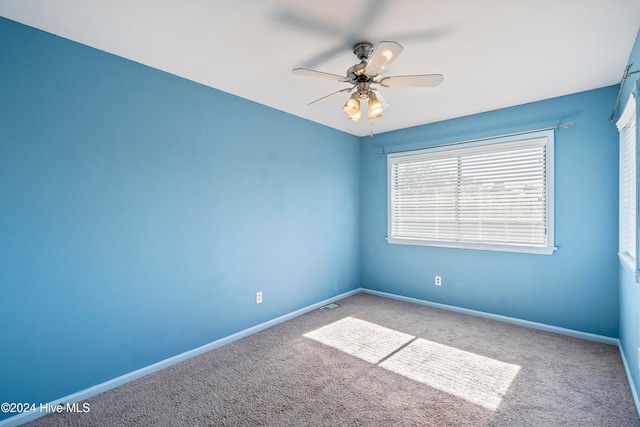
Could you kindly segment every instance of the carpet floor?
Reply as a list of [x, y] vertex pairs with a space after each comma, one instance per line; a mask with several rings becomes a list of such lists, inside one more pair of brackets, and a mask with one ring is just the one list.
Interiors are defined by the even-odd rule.
[[361, 293], [338, 302], [339, 307], [329, 310], [316, 310], [88, 399], [90, 412], [52, 414], [30, 422], [30, 426], [404, 426], [640, 426], [640, 422], [617, 347]]

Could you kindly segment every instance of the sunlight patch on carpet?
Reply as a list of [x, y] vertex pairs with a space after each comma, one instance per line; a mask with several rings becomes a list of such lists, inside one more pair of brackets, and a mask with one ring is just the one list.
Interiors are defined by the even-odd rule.
[[493, 411], [497, 410], [504, 396], [507, 392], [520, 369], [518, 365], [511, 364], [423, 339], [418, 339], [383, 362], [379, 366], [404, 376]]
[[376, 364], [403, 345], [416, 337], [355, 318], [347, 317], [333, 323], [305, 334], [304, 336], [337, 349], [371, 363]]
[[335, 322], [305, 334], [306, 337], [388, 370], [493, 411], [497, 410], [521, 367], [451, 347], [407, 334], [356, 318], [346, 317]]

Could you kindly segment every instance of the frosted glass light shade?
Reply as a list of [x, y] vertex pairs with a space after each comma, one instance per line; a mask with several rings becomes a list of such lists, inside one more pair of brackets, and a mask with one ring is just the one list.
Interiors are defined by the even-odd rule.
[[350, 98], [345, 104], [343, 108], [343, 110], [346, 114], [351, 115], [355, 114], [356, 112], [360, 110], [359, 99], [358, 101], [357, 94], [353, 94]]

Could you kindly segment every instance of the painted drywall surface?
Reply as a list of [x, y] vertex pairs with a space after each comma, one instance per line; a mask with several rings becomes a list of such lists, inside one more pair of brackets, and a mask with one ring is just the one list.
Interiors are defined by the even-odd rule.
[[[636, 389], [636, 393], [640, 395], [640, 370], [638, 366], [639, 362], [638, 358], [640, 349], [640, 284], [636, 283], [634, 274], [621, 264], [619, 265], [620, 307], [619, 319], [620, 327], [620, 340], [622, 349]], [[629, 77], [623, 87], [620, 105], [616, 116], [616, 120], [627, 102], [632, 90], [638, 91], [637, 87], [640, 83], [640, 77], [637, 73]], [[630, 71], [640, 70], [640, 31], [637, 37], [628, 62], [635, 64]], [[636, 115], [640, 120], [640, 104], [636, 98]]]
[[[0, 324], [2, 328], [0, 359], [0, 402], [47, 402], [102, 382], [341, 293], [359, 287], [358, 208], [360, 139], [0, 18], [0, 118]], [[263, 304], [255, 304], [255, 291], [263, 291]]]
[[[617, 86], [600, 89], [428, 125], [363, 138], [361, 149], [361, 211], [362, 286], [367, 288], [606, 336], [618, 337], [617, 245], [617, 178], [618, 156], [616, 128], [607, 121], [617, 93]], [[539, 255], [389, 244], [385, 240], [387, 229], [387, 159], [375, 152], [407, 149], [550, 126], [572, 120], [574, 126], [555, 132], [555, 242], [558, 249], [553, 255]], [[442, 286], [434, 286], [434, 275], [442, 276]]]
[[626, 361], [633, 380], [633, 385], [636, 389], [636, 393], [640, 393], [640, 378], [638, 353], [640, 349], [640, 289], [640, 285], [636, 283], [634, 275], [630, 272], [622, 265], [620, 265], [620, 341], [624, 357]]

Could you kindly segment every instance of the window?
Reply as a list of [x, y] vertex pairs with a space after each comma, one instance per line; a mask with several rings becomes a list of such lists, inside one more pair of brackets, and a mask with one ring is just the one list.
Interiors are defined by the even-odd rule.
[[620, 154], [619, 168], [619, 254], [621, 259], [633, 273], [636, 268], [635, 262], [636, 252], [636, 128], [635, 99], [631, 95], [622, 114], [616, 125], [619, 131]]
[[551, 130], [512, 137], [486, 140], [473, 143], [441, 146], [417, 151], [388, 154], [389, 197], [388, 242], [392, 243], [548, 254], [556, 249], [553, 245], [553, 150], [554, 136]]

